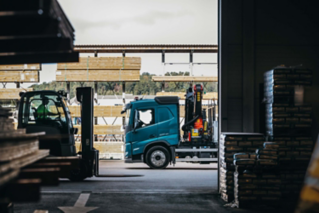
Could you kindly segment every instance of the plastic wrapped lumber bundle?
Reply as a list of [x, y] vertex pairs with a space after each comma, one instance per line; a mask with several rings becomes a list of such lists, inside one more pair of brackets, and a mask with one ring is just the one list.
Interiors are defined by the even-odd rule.
[[293, 105], [286, 103], [269, 103], [265, 105], [266, 111], [266, 135], [271, 137], [276, 136], [311, 136], [312, 122], [312, 117], [311, 119], [312, 112], [312, 108], [309, 104], [297, 105]]
[[312, 82], [312, 71], [307, 69], [293, 68], [279, 67], [264, 73], [264, 101], [267, 103], [287, 103], [294, 104], [296, 100], [295, 99], [295, 90], [297, 90], [301, 87], [307, 86], [311, 86]]
[[220, 180], [219, 189], [220, 193], [223, 200], [227, 202], [231, 202], [234, 198], [233, 187], [234, 187], [233, 180], [233, 172], [235, 171], [235, 167], [233, 163], [234, 159], [233, 156], [237, 153], [251, 153], [252, 156], [256, 157], [255, 152], [257, 148], [262, 147], [265, 140], [264, 134], [254, 133], [222, 133], [220, 138], [220, 142], [219, 147], [220, 147], [219, 152], [220, 162], [219, 160], [220, 167], [219, 182]]
[[263, 204], [279, 205], [281, 197], [280, 186], [281, 180], [277, 170], [276, 169], [268, 168], [266, 169], [261, 166], [256, 165], [254, 168], [248, 169], [241, 166], [243, 165], [238, 165], [234, 174], [234, 186], [235, 204], [239, 207], [244, 207]]

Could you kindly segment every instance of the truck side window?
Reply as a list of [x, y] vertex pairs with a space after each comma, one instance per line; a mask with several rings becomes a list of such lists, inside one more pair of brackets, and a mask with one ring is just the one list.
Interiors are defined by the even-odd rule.
[[138, 127], [136, 128], [140, 128], [146, 126], [151, 125], [155, 123], [155, 118], [154, 109], [140, 109], [138, 110], [137, 110], [139, 121]]
[[158, 114], [159, 122], [161, 122], [169, 120], [172, 118], [173, 118], [173, 116], [171, 112], [168, 108], [159, 108], [158, 110]]

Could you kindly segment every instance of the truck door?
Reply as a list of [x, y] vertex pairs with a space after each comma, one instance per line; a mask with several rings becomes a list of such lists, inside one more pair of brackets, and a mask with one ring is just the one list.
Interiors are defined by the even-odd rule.
[[177, 108], [176, 105], [171, 105], [168, 107], [158, 107], [158, 123], [157, 127], [158, 131], [158, 139], [161, 139], [166, 141], [170, 143], [168, 144], [174, 145], [178, 144], [179, 140], [179, 135], [178, 137], [179, 131], [179, 124], [178, 119], [180, 119], [171, 112], [177, 112]]
[[144, 148], [146, 144], [147, 144], [153, 140], [158, 137], [156, 114], [156, 109], [154, 108], [140, 108], [135, 110], [134, 122], [135, 129], [132, 134], [132, 154], [134, 155], [143, 153]]

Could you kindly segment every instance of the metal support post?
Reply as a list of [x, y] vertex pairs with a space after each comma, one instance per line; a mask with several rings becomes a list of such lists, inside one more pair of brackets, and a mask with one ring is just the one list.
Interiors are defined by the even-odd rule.
[[123, 57], [127, 56], [125, 55], [125, 51], [122, 52], [122, 57]]
[[122, 82], [122, 96], [124, 107], [125, 107], [126, 100], [125, 99], [125, 88], [126, 90], [125, 86], [125, 82]]
[[16, 82], [16, 88], [20, 88], [20, 82]]
[[165, 74], [165, 50], [163, 50], [162, 53], [162, 61], [163, 73], [163, 77]]
[[94, 57], [98, 57], [98, 52], [96, 50], [94, 53]]
[[67, 102], [70, 103], [70, 82], [66, 82], [67, 92]]
[[195, 51], [191, 50], [190, 55], [190, 62], [189, 60], [190, 65], [189, 63], [190, 69], [190, 76], [193, 76], [193, 52]]
[[162, 92], [166, 92], [164, 91], [165, 89], [165, 84], [164, 80], [161, 84], [162, 90]]
[[[96, 103], [97, 105], [98, 103], [98, 82], [94, 82], [94, 99]], [[96, 117], [94, 117], [94, 124], [97, 125], [98, 125], [98, 118]], [[94, 141], [98, 141], [98, 135], [94, 135]], [[94, 127], [93, 128], [94, 130]]]
[[6, 88], [6, 84], [8, 84], [3, 82], [2, 85], [3, 83], [3, 88]]

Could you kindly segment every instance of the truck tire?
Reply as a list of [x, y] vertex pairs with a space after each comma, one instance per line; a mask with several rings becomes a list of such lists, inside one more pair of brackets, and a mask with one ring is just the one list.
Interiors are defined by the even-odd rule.
[[155, 146], [151, 148], [150, 148], [146, 154], [146, 162], [149, 167], [153, 169], [164, 169], [168, 166], [170, 157], [168, 150], [165, 147], [161, 146]]

